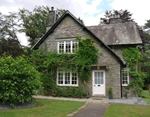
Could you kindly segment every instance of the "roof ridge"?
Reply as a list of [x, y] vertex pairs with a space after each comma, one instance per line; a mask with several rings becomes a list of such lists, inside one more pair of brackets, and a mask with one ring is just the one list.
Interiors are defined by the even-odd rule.
[[65, 16], [69, 14], [74, 20], [78, 23], [92, 35], [101, 43], [117, 58], [117, 61], [118, 59], [120, 63], [125, 66], [126, 64], [127, 63], [123, 60], [115, 53], [101, 40], [91, 31], [85, 26], [80, 22], [78, 20], [68, 9], [67, 12], [66, 12], [57, 20], [58, 21], [54, 23], [54, 24], [42, 37], [31, 49], [39, 48], [35, 46], [39, 46], [39, 44], [41, 44], [47, 37], [52, 31], [53, 33], [53, 31], [65, 17]]
[[135, 24], [135, 22], [123, 22], [125, 23], [121, 23], [109, 24], [105, 24], [99, 25], [87, 26], [85, 27], [96, 27], [107, 26], [120, 24], [124, 24], [131, 23]]

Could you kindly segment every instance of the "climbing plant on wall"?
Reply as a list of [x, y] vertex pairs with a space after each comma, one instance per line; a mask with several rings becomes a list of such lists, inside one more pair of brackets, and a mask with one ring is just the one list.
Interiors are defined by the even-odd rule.
[[89, 80], [90, 76], [90, 67], [91, 65], [96, 63], [99, 55], [98, 50], [92, 39], [89, 38], [83, 39], [82, 40], [80, 36], [78, 36], [76, 37], [79, 43], [78, 47], [76, 50], [74, 54], [64, 54], [66, 53], [61, 54], [57, 54], [57, 52], [55, 51], [45, 52], [42, 50], [37, 50], [33, 51], [29, 58], [30, 60], [38, 71], [40, 71], [42, 75], [42, 79], [43, 85], [44, 88], [47, 93], [53, 88], [56, 87], [56, 74], [57, 68], [61, 68], [69, 70], [76, 70], [78, 73], [79, 80], [80, 80], [83, 82], [85, 82]]
[[144, 89], [142, 89], [144, 85], [144, 81], [145, 75], [144, 73], [140, 71], [140, 66], [139, 66], [141, 61], [142, 55], [139, 49], [138, 48], [134, 48], [130, 47], [131, 48], [124, 49], [122, 54], [130, 69], [129, 70], [130, 76], [134, 78], [136, 80], [133, 80], [133, 81], [129, 83], [128, 87], [131, 88], [129, 87], [133, 87], [135, 92], [138, 96], [142, 96], [142, 90]]

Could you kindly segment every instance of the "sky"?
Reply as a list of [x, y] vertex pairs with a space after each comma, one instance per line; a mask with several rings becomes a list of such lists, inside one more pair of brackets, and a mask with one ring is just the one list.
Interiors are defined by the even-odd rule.
[[[113, 10], [111, 9], [118, 10], [122, 10], [120, 9], [126, 10], [126, 9], [132, 13], [133, 14], [132, 17], [140, 26], [143, 26], [146, 22], [146, 20], [150, 19], [150, 17], [149, 13], [150, 9], [149, 4], [150, 6], [150, 0], [0, 0], [0, 12], [2, 12], [4, 14], [8, 14], [8, 12], [17, 12], [19, 8], [25, 8], [31, 10], [33, 10], [35, 6], [39, 6], [42, 5], [51, 7], [52, 5], [54, 8], [55, 9], [64, 9], [68, 10], [78, 18], [79, 16], [82, 20], [83, 19], [85, 25], [88, 26], [94, 25], [98, 25], [100, 21], [100, 18], [105, 16], [104, 15], [106, 10]], [[21, 43], [23, 45], [27, 46], [28, 44], [27, 38], [24, 33], [19, 33], [18, 36]]]

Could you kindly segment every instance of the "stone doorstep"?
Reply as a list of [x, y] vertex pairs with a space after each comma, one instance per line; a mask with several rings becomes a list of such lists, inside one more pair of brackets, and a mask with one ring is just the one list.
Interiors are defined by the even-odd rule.
[[97, 97], [93, 97], [92, 100], [102, 100], [102, 98]]
[[107, 98], [97, 97], [92, 97], [88, 99], [97, 100], [107, 100]]

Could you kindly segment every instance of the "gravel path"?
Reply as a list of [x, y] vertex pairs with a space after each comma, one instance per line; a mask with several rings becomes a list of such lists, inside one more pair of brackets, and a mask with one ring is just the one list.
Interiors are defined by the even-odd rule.
[[[108, 99], [110, 103], [118, 103], [131, 104], [137, 104], [137, 98], [135, 96], [134, 98], [128, 99], [114, 99], [110, 100]], [[139, 105], [149, 105], [147, 103], [142, 100], [139, 104], [138, 102]]]

